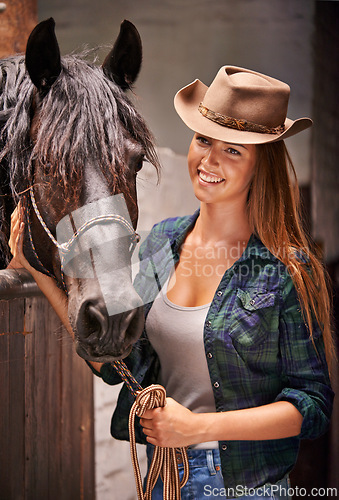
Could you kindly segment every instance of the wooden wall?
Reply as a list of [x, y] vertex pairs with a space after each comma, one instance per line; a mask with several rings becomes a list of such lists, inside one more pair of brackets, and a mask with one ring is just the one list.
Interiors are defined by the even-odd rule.
[[1, 300], [1, 274], [9, 271], [1, 271], [0, 276], [0, 457], [0, 500], [91, 500], [95, 499], [94, 470], [94, 424], [93, 401], [93, 377], [87, 365], [76, 355], [71, 339], [45, 298], [41, 296]]
[[25, 50], [27, 38], [34, 27], [37, 23], [37, 0], [6, 0], [0, 4], [2, 4], [0, 10], [0, 56], [1, 58], [18, 53], [24, 52]]

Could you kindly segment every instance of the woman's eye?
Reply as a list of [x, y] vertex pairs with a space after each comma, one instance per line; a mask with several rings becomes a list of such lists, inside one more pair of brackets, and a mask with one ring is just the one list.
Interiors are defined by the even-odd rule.
[[229, 147], [226, 151], [231, 154], [234, 155], [240, 155], [241, 153], [237, 150], [233, 148]]
[[197, 136], [196, 138], [197, 142], [198, 142], [204, 145], [208, 145], [209, 143], [208, 139], [202, 136]]

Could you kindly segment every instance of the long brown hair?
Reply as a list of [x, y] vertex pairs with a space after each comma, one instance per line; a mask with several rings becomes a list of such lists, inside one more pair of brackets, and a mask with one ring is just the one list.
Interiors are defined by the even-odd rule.
[[[266, 247], [281, 261], [287, 266], [296, 288], [301, 305], [304, 319], [313, 341], [313, 331], [312, 322], [313, 318], [319, 325], [323, 334], [327, 361], [330, 367], [335, 352], [332, 334], [331, 319], [332, 301], [328, 275], [320, 259], [315, 252], [314, 246], [306, 234], [301, 223], [299, 190], [295, 170], [283, 140], [257, 146], [257, 164], [248, 199], [249, 220], [255, 233]], [[304, 259], [300, 258], [301, 254], [306, 256], [306, 264]]]

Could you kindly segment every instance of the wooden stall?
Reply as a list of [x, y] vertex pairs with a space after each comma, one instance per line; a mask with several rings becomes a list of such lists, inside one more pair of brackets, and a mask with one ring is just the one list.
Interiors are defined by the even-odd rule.
[[90, 500], [95, 498], [94, 471], [93, 378], [85, 362], [76, 354], [71, 339], [45, 298], [41, 295], [24, 270], [0, 270], [0, 461], [0, 500]]

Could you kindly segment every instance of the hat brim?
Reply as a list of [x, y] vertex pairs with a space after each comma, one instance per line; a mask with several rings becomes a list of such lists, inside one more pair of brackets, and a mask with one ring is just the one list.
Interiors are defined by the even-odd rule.
[[290, 137], [310, 127], [313, 123], [311, 119], [307, 118], [301, 118], [294, 121], [286, 117], [285, 126], [285, 130], [280, 134], [269, 134], [237, 130], [219, 124], [205, 117], [199, 112], [198, 107], [203, 100], [208, 88], [198, 79], [177, 92], [174, 99], [174, 105], [178, 114], [186, 125], [195, 132], [212, 138], [226, 142], [242, 144], [258, 144], [274, 142]]

